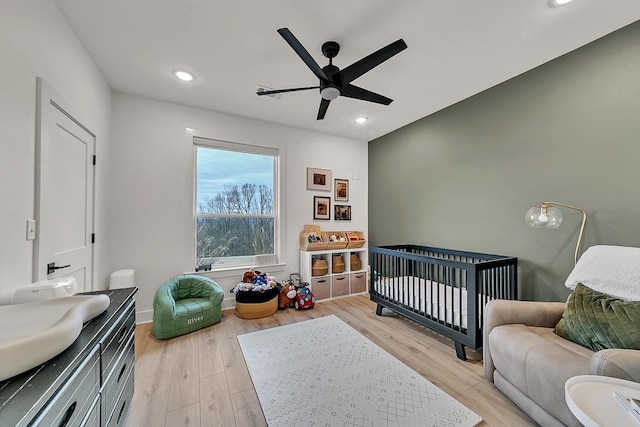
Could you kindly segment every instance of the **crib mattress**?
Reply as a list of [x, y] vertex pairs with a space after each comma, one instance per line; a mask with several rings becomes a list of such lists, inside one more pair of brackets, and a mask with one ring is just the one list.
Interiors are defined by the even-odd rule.
[[391, 300], [411, 309], [419, 311], [448, 324], [467, 329], [467, 293], [466, 289], [457, 288], [440, 283], [413, 276], [402, 276], [400, 277], [382, 277], [376, 280], [374, 284], [375, 291]]

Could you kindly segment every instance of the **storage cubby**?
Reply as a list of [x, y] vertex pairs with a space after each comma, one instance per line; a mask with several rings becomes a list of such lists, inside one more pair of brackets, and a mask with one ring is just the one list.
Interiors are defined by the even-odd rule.
[[[368, 252], [366, 248], [341, 249], [316, 251], [300, 251], [300, 272], [302, 281], [310, 283], [312, 291], [317, 300], [327, 299], [365, 292], [367, 288], [367, 279]], [[324, 264], [326, 262], [326, 270]]]

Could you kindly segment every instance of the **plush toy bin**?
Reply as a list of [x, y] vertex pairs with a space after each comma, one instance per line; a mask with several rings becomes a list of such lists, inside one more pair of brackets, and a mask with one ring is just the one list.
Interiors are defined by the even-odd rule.
[[236, 315], [241, 318], [246, 319], [254, 319], [266, 317], [274, 314], [278, 309], [278, 298], [281, 287], [277, 286], [263, 292], [255, 291], [239, 291], [235, 292], [236, 304]]

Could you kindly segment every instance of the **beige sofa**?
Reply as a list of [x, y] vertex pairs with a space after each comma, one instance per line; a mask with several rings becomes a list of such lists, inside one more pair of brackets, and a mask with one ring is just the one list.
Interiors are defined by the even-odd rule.
[[555, 335], [553, 329], [563, 314], [565, 302], [538, 302], [494, 300], [487, 305], [483, 331], [484, 337], [483, 354], [484, 358], [485, 378], [490, 381], [541, 426], [581, 426], [565, 404], [564, 387], [566, 380], [577, 375], [591, 374], [615, 377], [640, 382], [640, 350], [607, 349], [596, 352]]

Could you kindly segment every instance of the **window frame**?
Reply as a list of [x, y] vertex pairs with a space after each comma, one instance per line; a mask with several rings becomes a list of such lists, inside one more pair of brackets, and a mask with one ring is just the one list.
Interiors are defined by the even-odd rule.
[[[264, 256], [267, 260], [266, 265], [274, 265], [279, 263], [282, 243], [281, 222], [281, 212], [279, 192], [281, 177], [280, 169], [281, 155], [280, 150], [276, 148], [225, 141], [192, 135], [193, 153], [193, 168], [192, 223], [193, 234], [191, 264], [197, 267], [197, 250], [198, 238], [197, 234], [198, 220], [202, 218], [246, 218], [273, 219], [274, 247], [274, 254], [264, 254], [252, 255], [252, 262], [241, 262], [225, 264], [211, 267], [211, 271], [218, 271], [251, 267], [261, 264], [260, 257]], [[273, 214], [202, 214], [198, 212], [198, 147], [208, 148], [242, 153], [264, 155], [273, 157]]]

